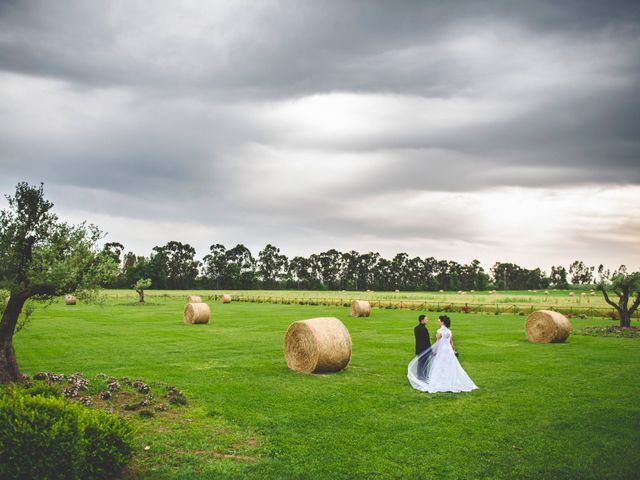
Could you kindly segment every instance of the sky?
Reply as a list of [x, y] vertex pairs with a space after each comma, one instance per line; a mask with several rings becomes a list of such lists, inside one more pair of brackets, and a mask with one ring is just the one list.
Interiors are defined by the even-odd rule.
[[591, 265], [640, 267], [640, 3], [608, 1], [297, 1], [0, 1], [0, 193], [12, 194], [17, 182], [44, 183], [46, 195], [63, 221], [93, 223], [138, 255], [148, 255], [153, 247], [174, 240], [192, 244], [202, 258], [211, 244], [246, 245], [255, 254], [270, 242], [290, 257], [328, 250], [377, 252], [388, 258], [399, 252], [466, 263], [479, 258], [486, 270], [499, 260], [529, 268], [568, 265], [577, 258]]

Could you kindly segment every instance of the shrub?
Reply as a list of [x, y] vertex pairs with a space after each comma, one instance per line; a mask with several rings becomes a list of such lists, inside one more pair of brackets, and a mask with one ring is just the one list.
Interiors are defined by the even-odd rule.
[[40, 395], [44, 397], [60, 397], [61, 395], [60, 389], [57, 385], [50, 384], [44, 381], [34, 380], [36, 381], [29, 381], [24, 384], [23, 391], [26, 394], [32, 396]]
[[92, 479], [113, 478], [115, 473], [125, 465], [131, 453], [131, 430], [120, 418], [98, 411], [85, 409], [80, 405], [61, 398], [46, 397], [41, 395], [32, 396], [13, 389], [0, 394], [0, 478], [9, 480], [30, 478], [47, 479]]

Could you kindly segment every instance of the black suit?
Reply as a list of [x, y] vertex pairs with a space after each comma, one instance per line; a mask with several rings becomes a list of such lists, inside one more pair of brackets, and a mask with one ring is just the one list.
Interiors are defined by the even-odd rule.
[[[418, 355], [426, 350], [431, 346], [429, 334], [425, 324], [419, 323], [414, 329], [414, 333], [416, 344], [416, 355]], [[425, 381], [425, 373], [428, 354], [419, 359], [418, 364], [418, 378]]]
[[414, 333], [416, 344], [416, 355], [428, 349], [431, 345], [429, 334], [426, 325], [419, 323], [414, 329]]

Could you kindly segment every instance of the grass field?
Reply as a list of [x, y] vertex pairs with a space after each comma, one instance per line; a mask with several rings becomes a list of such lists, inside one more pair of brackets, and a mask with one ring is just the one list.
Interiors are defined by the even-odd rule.
[[[452, 328], [462, 364], [480, 390], [465, 394], [422, 394], [411, 389], [406, 379], [406, 365], [412, 359], [415, 311], [374, 309], [371, 318], [350, 318], [345, 307], [211, 302], [213, 320], [207, 325], [184, 326], [181, 319], [185, 292], [175, 292], [175, 296], [149, 296], [149, 304], [137, 305], [132, 298], [111, 297], [103, 305], [64, 306], [61, 301], [36, 311], [30, 324], [14, 338], [21, 370], [30, 374], [43, 370], [62, 373], [106, 374], [174, 384], [185, 392], [190, 404], [151, 418], [129, 417], [137, 430], [136, 455], [124, 478], [173, 479], [240, 478], [388, 478], [607, 479], [636, 478], [640, 469], [640, 383], [636, 377], [640, 358], [640, 343], [636, 339], [571, 336], [565, 345], [529, 344], [524, 334], [525, 317], [513, 315], [452, 314]], [[342, 319], [353, 337], [353, 356], [348, 369], [336, 375], [304, 375], [287, 370], [281, 346], [286, 328], [293, 320], [332, 315]], [[611, 323], [601, 319], [572, 319], [574, 327]], [[435, 335], [436, 315], [431, 313], [430, 332]]]

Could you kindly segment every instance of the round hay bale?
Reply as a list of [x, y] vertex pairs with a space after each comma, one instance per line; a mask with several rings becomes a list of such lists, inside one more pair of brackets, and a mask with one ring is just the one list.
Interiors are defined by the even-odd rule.
[[202, 303], [202, 300], [200, 296], [193, 295], [189, 295], [187, 298], [187, 303]]
[[529, 315], [526, 321], [525, 328], [526, 334], [530, 342], [539, 343], [560, 343], [565, 341], [569, 336], [571, 328], [569, 320], [562, 314], [554, 311], [546, 310], [540, 310]]
[[220, 303], [224, 304], [229, 303], [231, 302], [232, 298], [231, 296], [227, 294], [223, 294], [220, 298]]
[[77, 301], [76, 297], [72, 295], [68, 294], [64, 296], [64, 301], [65, 305], [75, 305]]
[[350, 361], [352, 350], [352, 343], [350, 335], [347, 329], [339, 319], [331, 317], [324, 317], [297, 321], [289, 326], [284, 339], [284, 354], [287, 365], [291, 370], [308, 373], [319, 373], [336, 372], [345, 369]]
[[569, 291], [569, 296], [575, 296], [575, 292], [571, 291], [570, 293]]
[[356, 300], [351, 303], [350, 310], [350, 317], [369, 317], [371, 312], [371, 307], [369, 301]]
[[187, 303], [185, 306], [183, 320], [185, 324], [208, 324], [210, 317], [210, 308], [208, 304], [204, 303]]

